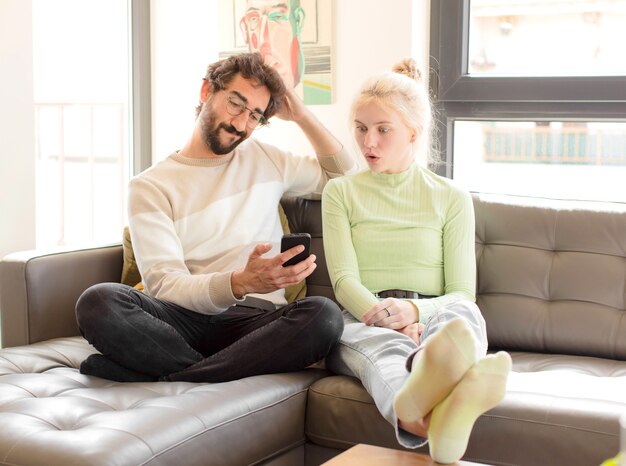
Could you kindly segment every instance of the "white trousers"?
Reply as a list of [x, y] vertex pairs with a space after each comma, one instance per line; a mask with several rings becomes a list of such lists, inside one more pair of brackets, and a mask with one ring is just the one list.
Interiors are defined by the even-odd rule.
[[445, 323], [462, 317], [468, 323], [474, 332], [481, 356], [485, 355], [487, 350], [487, 340], [485, 322], [476, 304], [469, 301], [458, 301], [435, 312], [426, 323], [422, 333], [419, 347], [411, 338], [394, 330], [384, 328], [367, 326], [353, 317], [348, 311], [343, 311], [345, 327], [340, 341], [326, 359], [326, 367], [333, 372], [358, 378], [371, 396], [383, 417], [394, 426], [399, 443], [406, 448], [416, 448], [425, 444], [427, 440], [409, 433], [399, 428], [396, 414], [393, 407], [393, 399], [408, 377], [407, 359], [421, 349], [430, 336], [437, 332]]

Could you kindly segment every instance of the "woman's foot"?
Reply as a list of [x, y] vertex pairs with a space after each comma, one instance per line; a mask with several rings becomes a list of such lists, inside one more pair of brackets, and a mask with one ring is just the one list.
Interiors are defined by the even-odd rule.
[[421, 438], [428, 439], [428, 431], [430, 420], [431, 414], [429, 413], [425, 418], [415, 422], [410, 423], [398, 420], [398, 427], [407, 432]]
[[492, 355], [488, 355], [473, 366], [445, 399], [433, 409], [428, 432], [430, 454], [435, 461], [446, 464], [458, 461], [465, 452], [471, 431], [476, 420], [481, 414], [494, 407], [502, 400], [506, 391], [506, 381], [511, 368], [511, 359], [508, 353], [502, 351]]
[[415, 355], [410, 375], [402, 388], [396, 395], [394, 402], [394, 406], [398, 420], [408, 423], [414, 423], [421, 420], [439, 403], [448, 395], [468, 370], [479, 359], [478, 346], [469, 325], [463, 319], [455, 319], [445, 324], [441, 329], [426, 340], [421, 350]]

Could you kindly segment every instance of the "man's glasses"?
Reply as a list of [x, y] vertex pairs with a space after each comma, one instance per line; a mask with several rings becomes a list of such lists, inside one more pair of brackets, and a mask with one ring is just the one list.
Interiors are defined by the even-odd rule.
[[266, 126], [269, 122], [262, 113], [247, 107], [245, 102], [235, 95], [229, 95], [227, 99], [226, 109], [231, 116], [238, 116], [247, 110], [250, 112], [247, 122], [247, 126], [249, 129], [253, 129], [259, 126]]

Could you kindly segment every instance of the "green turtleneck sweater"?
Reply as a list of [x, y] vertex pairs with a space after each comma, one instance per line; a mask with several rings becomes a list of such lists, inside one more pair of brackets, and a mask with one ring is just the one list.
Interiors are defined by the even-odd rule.
[[331, 180], [327, 185], [322, 197], [324, 248], [329, 273], [336, 297], [343, 307], [360, 320], [363, 314], [380, 300], [374, 294], [387, 289], [412, 290], [424, 295], [433, 295], [437, 298], [411, 300], [419, 311], [419, 322], [425, 323], [436, 309], [458, 300], [475, 301], [476, 271], [475, 262], [475, 225], [472, 199], [468, 193], [458, 188], [448, 179], [414, 164], [405, 171], [397, 174], [376, 173], [369, 170]]

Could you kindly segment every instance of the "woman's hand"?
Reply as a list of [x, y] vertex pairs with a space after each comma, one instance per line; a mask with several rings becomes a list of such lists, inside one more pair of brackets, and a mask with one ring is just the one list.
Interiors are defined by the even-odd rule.
[[418, 321], [418, 313], [417, 309], [411, 302], [395, 298], [386, 298], [375, 305], [371, 308], [363, 315], [362, 320], [366, 325], [370, 325], [387, 328], [395, 330], [400, 330]]
[[420, 344], [421, 336], [424, 328], [424, 324], [418, 323], [413, 323], [403, 328], [398, 330], [399, 332], [404, 334], [410, 337], [418, 345]]

